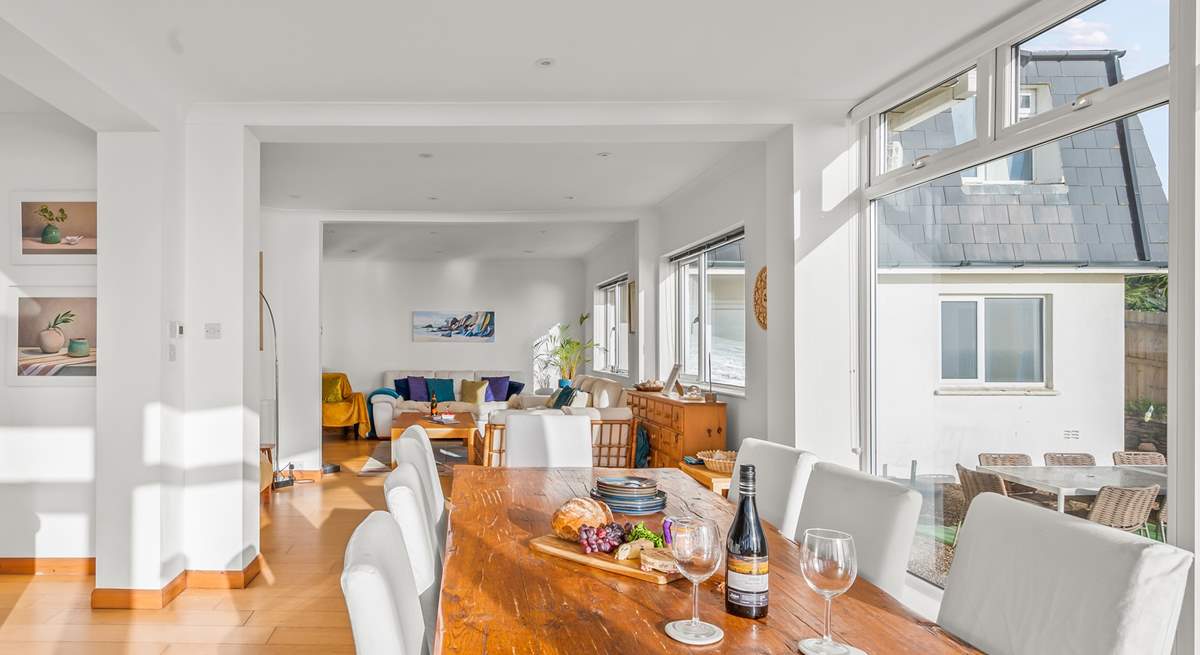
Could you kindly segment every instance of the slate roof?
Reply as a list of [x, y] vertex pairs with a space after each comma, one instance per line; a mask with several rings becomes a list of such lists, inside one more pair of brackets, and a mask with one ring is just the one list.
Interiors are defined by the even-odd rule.
[[[1168, 202], [1139, 118], [1122, 118], [1125, 139], [1122, 145], [1115, 122], [1042, 146], [1058, 148], [1062, 164], [1062, 180], [1056, 183], [964, 183], [960, 172], [888, 196], [877, 203], [879, 264], [880, 268], [980, 265], [1012, 265], [1166, 266]], [[1078, 94], [1121, 79], [1119, 60], [1124, 51], [1086, 51], [1020, 52], [1025, 84], [1048, 84], [1054, 107], [1071, 103]], [[952, 114], [948, 109], [900, 133], [905, 161], [954, 145]], [[1137, 190], [1131, 205], [1130, 188]]]

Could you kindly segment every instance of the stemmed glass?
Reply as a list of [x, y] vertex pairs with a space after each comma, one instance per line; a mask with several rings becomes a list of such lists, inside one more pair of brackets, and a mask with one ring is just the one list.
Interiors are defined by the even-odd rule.
[[820, 638], [803, 639], [799, 644], [800, 650], [809, 655], [846, 655], [853, 652], [861, 652], [832, 640], [831, 632], [831, 610], [833, 598], [847, 591], [856, 579], [857, 565], [854, 541], [850, 534], [834, 530], [812, 528], [804, 531], [801, 555], [801, 571], [809, 587], [826, 599], [824, 635]]
[[721, 565], [724, 550], [717, 525], [710, 520], [697, 517], [670, 518], [671, 549], [679, 571], [693, 584], [693, 610], [691, 619], [669, 622], [665, 628], [667, 635], [686, 644], [701, 645], [714, 643], [723, 638], [723, 630], [716, 626], [699, 620], [699, 584], [713, 575]]

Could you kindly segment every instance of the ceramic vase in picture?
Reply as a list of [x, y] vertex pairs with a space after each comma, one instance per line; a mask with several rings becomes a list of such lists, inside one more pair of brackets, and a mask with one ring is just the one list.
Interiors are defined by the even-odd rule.
[[41, 331], [38, 335], [38, 346], [43, 353], [50, 354], [58, 353], [62, 349], [66, 342], [66, 338], [62, 331], [57, 329], [47, 329]]
[[61, 230], [57, 225], [51, 224], [47, 224], [43, 229], [41, 237], [41, 242], [47, 244], [58, 244], [61, 240]]
[[69, 342], [67, 355], [71, 357], [87, 357], [90, 353], [90, 345], [88, 339], [84, 338], [71, 338]]

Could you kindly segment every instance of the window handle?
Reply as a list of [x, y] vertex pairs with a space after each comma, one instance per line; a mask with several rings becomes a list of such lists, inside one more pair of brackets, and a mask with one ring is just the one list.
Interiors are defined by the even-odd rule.
[[1099, 87], [1078, 95], [1071, 105], [1073, 111], [1089, 107], [1093, 104], [1091, 97], [1094, 94], [1102, 90], [1107, 87]]
[[922, 155], [922, 156], [915, 158], [911, 165], [912, 169], [918, 169], [922, 168], [926, 165], [926, 161], [930, 155]]

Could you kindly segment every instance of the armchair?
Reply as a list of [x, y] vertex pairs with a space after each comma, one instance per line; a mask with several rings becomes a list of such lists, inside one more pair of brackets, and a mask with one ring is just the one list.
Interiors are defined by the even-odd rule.
[[368, 436], [370, 428], [370, 419], [363, 394], [352, 390], [350, 383], [345, 373], [331, 372], [322, 374], [322, 427], [354, 428], [355, 439]]

